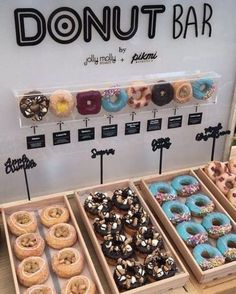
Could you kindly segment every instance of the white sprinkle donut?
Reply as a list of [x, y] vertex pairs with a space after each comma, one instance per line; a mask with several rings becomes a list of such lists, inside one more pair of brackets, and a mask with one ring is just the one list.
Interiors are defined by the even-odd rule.
[[138, 109], [148, 105], [151, 99], [151, 90], [149, 86], [139, 82], [137, 82], [127, 89], [127, 93], [129, 98], [128, 101], [128, 105], [133, 108]]
[[234, 188], [236, 177], [236, 175], [232, 174], [228, 172], [221, 174], [216, 180], [216, 184], [217, 186], [224, 195], [227, 195], [230, 190], [230, 189]]
[[75, 105], [75, 103], [74, 99], [72, 95], [69, 91], [65, 90], [55, 90], [50, 97], [50, 108], [51, 110], [56, 116], [61, 117], [68, 117], [71, 113], [72, 112]]
[[222, 174], [226, 172], [227, 172], [227, 167], [225, 163], [218, 161], [211, 161], [213, 162], [209, 162], [204, 168], [205, 173], [211, 178], [211, 180], [215, 182], [217, 177], [218, 177]]
[[236, 158], [233, 158], [229, 160], [228, 165], [229, 170], [231, 173], [236, 175]]
[[227, 195], [227, 197], [232, 204], [232, 205], [236, 207], [236, 187], [235, 187], [229, 191]]

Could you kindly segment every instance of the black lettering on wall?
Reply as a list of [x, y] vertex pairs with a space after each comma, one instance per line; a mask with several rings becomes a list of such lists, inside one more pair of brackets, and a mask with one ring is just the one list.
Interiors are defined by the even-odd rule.
[[[173, 37], [175, 39], [179, 38], [181, 35], [183, 30], [183, 26], [180, 20], [181, 17], [183, 13], [183, 9], [182, 5], [178, 4], [173, 6]], [[178, 32], [177, 29], [177, 25], [178, 27]]]
[[93, 26], [105, 42], [110, 40], [111, 22], [111, 11], [110, 7], [106, 6], [103, 10], [103, 21], [101, 22], [90, 7], [85, 7], [84, 10], [84, 39], [86, 42], [90, 42], [92, 38], [92, 26]]
[[[213, 10], [210, 4], [204, 3], [203, 21], [202, 26], [202, 35], [206, 34], [205, 33], [206, 26], [207, 26], [209, 31], [209, 35], [207, 36], [211, 37], [212, 33], [212, 27], [210, 23], [209, 22], [213, 14]], [[208, 13], [207, 14], [207, 9], [210, 12]]]
[[[38, 10], [30, 8], [25, 8], [21, 9], [16, 9], [14, 12], [15, 23], [16, 35], [17, 44], [20, 46], [33, 46], [38, 44], [42, 42], [46, 35], [46, 23], [44, 18], [42, 14]], [[25, 19], [28, 19], [26, 18], [30, 18], [35, 21], [37, 27], [36, 32], [34, 36], [28, 36], [26, 35], [25, 24]]]
[[67, 7], [62, 7], [57, 9], [49, 16], [48, 23], [48, 31], [50, 35], [53, 39], [55, 41], [62, 44], [67, 44], [71, 43], [76, 40], [79, 36], [81, 32], [82, 28], [82, 22], [80, 17], [76, 11], [71, 8]]
[[113, 10], [113, 31], [116, 37], [120, 40], [128, 40], [132, 38], [136, 33], [138, 28], [138, 24], [139, 10], [138, 6], [133, 6], [131, 10], [131, 17], [130, 28], [129, 30], [125, 32], [121, 30], [121, 10], [119, 6], [115, 6]]
[[148, 36], [151, 40], [152, 39], [155, 37], [156, 29], [157, 14], [160, 13], [164, 13], [165, 11], [165, 6], [163, 5], [144, 5], [143, 7], [142, 5], [141, 12], [144, 14], [148, 14], [149, 16], [148, 34]]
[[198, 28], [197, 17], [196, 12], [193, 6], [190, 6], [187, 13], [186, 20], [185, 28], [183, 38], [185, 39], [187, 34], [188, 28], [188, 27], [193, 25], [195, 29], [195, 37], [198, 37]]

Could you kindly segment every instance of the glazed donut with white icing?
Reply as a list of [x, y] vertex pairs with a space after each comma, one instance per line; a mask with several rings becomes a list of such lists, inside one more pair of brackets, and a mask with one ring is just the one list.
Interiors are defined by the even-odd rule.
[[222, 174], [226, 172], [227, 172], [227, 167], [225, 163], [218, 161], [211, 161], [213, 162], [209, 162], [204, 168], [205, 173], [209, 176], [211, 180], [215, 182], [217, 178], [218, 177]]
[[228, 172], [226, 172], [222, 174], [216, 179], [216, 184], [217, 186], [224, 195], [227, 195], [229, 193], [230, 189], [234, 188], [236, 177], [236, 175], [232, 174]]
[[12, 234], [16, 236], [19, 236], [26, 233], [32, 233], [36, 232], [37, 228], [37, 221], [33, 212], [23, 211], [19, 211], [10, 215], [7, 220], [8, 226]]
[[52, 206], [44, 208], [40, 214], [41, 223], [46, 227], [50, 227], [55, 224], [68, 222], [69, 218], [69, 213], [68, 209], [62, 206], [56, 205], [54, 206]]
[[82, 275], [78, 276], [76, 276], [71, 278], [65, 285], [62, 290], [62, 292], [61, 294], [95, 294], [96, 292], [96, 287], [94, 283], [86, 276]]
[[43, 258], [39, 257], [29, 257], [25, 259], [18, 265], [17, 269], [17, 273], [18, 279], [21, 284], [26, 287], [30, 287], [37, 284], [41, 284], [45, 282], [48, 278], [49, 276], [49, 271], [48, 266], [46, 262]]

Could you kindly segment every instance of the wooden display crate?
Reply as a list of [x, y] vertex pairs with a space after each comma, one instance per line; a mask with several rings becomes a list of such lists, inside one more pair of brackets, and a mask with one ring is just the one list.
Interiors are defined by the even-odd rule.
[[[73, 225], [77, 233], [78, 238], [76, 243], [73, 247], [77, 248], [81, 252], [84, 257], [84, 266], [83, 270], [80, 274], [87, 276], [95, 283], [96, 287], [96, 294], [105, 294], [103, 288], [99, 279], [97, 275], [96, 270], [91, 259], [85, 244], [84, 240], [66, 196], [65, 194], [54, 194], [52, 195], [44, 196], [35, 198], [31, 201], [21, 201], [17, 204], [15, 203], [7, 204], [2, 206], [2, 216], [5, 233], [7, 244], [10, 260], [16, 294], [20, 294], [24, 292], [26, 288], [20, 285], [18, 282], [16, 271], [16, 266], [19, 262], [15, 256], [12, 247], [15, 238], [8, 229], [7, 220], [8, 216], [13, 213], [17, 211], [24, 210], [34, 212], [36, 216], [39, 230], [41, 235], [44, 231], [48, 230], [40, 223], [38, 212], [43, 208], [53, 205], [61, 205], [65, 207], [69, 210], [70, 215], [70, 219], [69, 223]], [[57, 279], [57, 285], [59, 282], [60, 288], [65, 284], [68, 279], [62, 279], [57, 277], [55, 273], [53, 273], [49, 260], [45, 257], [45, 253], [47, 250], [47, 257], [52, 255], [55, 250], [47, 246], [45, 241], [45, 250], [43, 256], [45, 260], [47, 259], [48, 264], [49, 268], [49, 279], [44, 284], [57, 288], [54, 283], [55, 279]]]
[[[146, 201], [152, 208], [155, 213], [162, 223], [166, 230], [173, 240], [175, 244], [181, 253], [186, 262], [190, 267], [198, 282], [202, 284], [205, 284], [218, 279], [227, 278], [232, 276], [232, 279], [236, 277], [236, 261], [230, 262], [215, 268], [203, 271], [200, 267], [195, 260], [189, 247], [185, 243], [176, 231], [175, 227], [168, 218], [165, 214], [160, 205], [153, 196], [150, 191], [148, 186], [152, 183], [157, 182], [167, 182], [172, 180], [176, 176], [189, 174], [197, 178], [197, 175], [191, 170], [182, 170], [178, 172], [174, 172], [159, 176], [149, 176], [142, 179], [140, 183], [142, 192]], [[214, 197], [206, 187], [198, 177], [201, 187], [200, 191], [204, 194], [208, 196], [214, 202], [215, 206], [215, 211], [221, 212], [225, 214], [230, 218], [232, 225], [232, 231], [236, 232], [236, 224], [226, 211], [221, 205]]]
[[113, 278], [113, 273], [114, 267], [110, 266], [107, 262], [105, 257], [101, 249], [101, 241], [98, 240], [94, 232], [93, 225], [93, 221], [87, 215], [84, 209], [83, 205], [86, 198], [88, 197], [89, 193], [93, 193], [97, 191], [107, 193], [111, 197], [114, 191], [114, 190], [122, 188], [129, 187], [136, 192], [144, 209], [147, 211], [150, 216], [152, 224], [163, 237], [165, 248], [175, 260], [178, 268], [178, 271], [175, 276], [139, 287], [135, 289], [123, 292], [124, 293], [134, 294], [135, 293], [151, 294], [162, 293], [184, 286], [189, 279], [189, 275], [186, 269], [178, 256], [151, 212], [134, 185], [129, 180], [125, 180], [107, 184], [90, 187], [78, 190], [76, 193], [76, 198], [80, 215], [86, 227], [101, 265], [106, 276], [110, 287], [112, 289], [112, 293], [118, 294], [120, 293]]
[[197, 175], [207, 187], [215, 197], [222, 205], [225, 209], [236, 222], [236, 208], [220, 190], [216, 185], [204, 171], [203, 168], [200, 168], [194, 171]]

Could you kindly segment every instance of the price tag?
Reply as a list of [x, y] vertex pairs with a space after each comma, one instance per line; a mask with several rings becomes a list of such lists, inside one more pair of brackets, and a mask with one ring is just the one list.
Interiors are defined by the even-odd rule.
[[30, 136], [26, 137], [27, 147], [27, 149], [32, 149], [41, 148], [45, 147], [45, 135], [36, 135], [34, 136]]
[[61, 132], [57, 132], [53, 133], [53, 145], [57, 145], [68, 144], [71, 142], [70, 137], [70, 131], [63, 131]]
[[202, 120], [202, 117], [203, 113], [191, 113], [193, 114], [189, 114], [188, 121], [188, 125], [194, 125], [201, 124]]
[[156, 119], [151, 119], [147, 121], [147, 130], [148, 132], [151, 131], [161, 130], [162, 123], [162, 119], [160, 118]]
[[168, 129], [176, 128], [180, 128], [182, 125], [182, 116], [172, 116], [174, 117], [169, 117], [168, 120]]
[[116, 123], [115, 125], [110, 125], [102, 126], [101, 130], [102, 132], [102, 138], [106, 138], [113, 137], [117, 136], [118, 131], [118, 127]]
[[85, 141], [94, 140], [95, 138], [95, 128], [93, 127], [91, 128], [79, 129], [78, 132], [78, 141]]
[[125, 126], [125, 135], [131, 135], [140, 133], [140, 122], [129, 122], [131, 123], [126, 123]]

